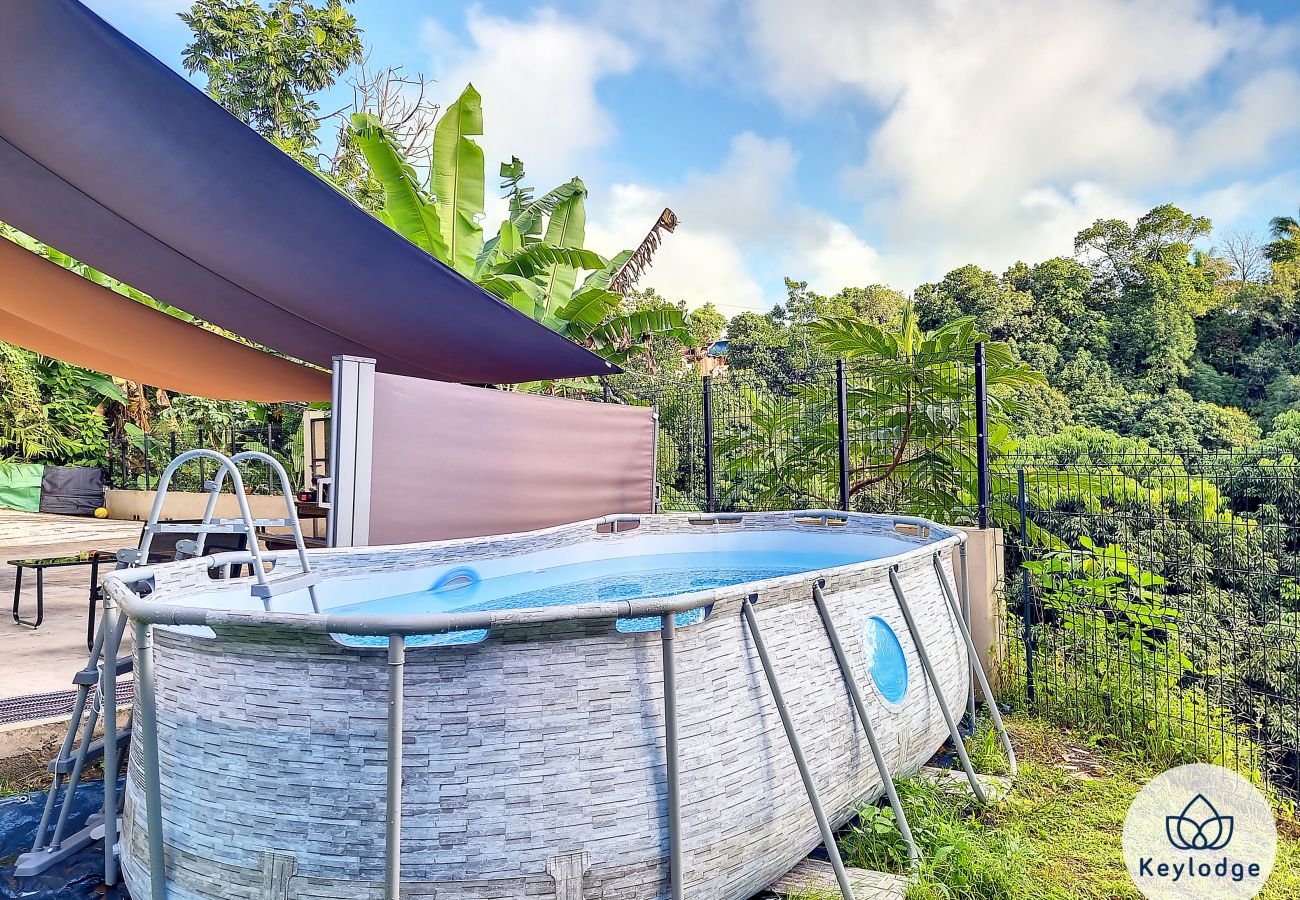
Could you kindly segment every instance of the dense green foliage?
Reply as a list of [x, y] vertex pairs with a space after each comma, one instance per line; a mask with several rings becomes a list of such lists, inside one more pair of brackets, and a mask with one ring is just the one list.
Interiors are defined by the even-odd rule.
[[327, 0], [321, 6], [301, 0], [275, 0], [268, 9], [253, 0], [195, 0], [189, 11], [178, 14], [193, 34], [192, 40], [184, 49], [183, 64], [187, 72], [205, 74], [208, 93], [235, 115], [292, 155], [303, 156], [316, 146], [320, 107], [312, 95], [328, 87], [353, 64], [362, 60], [361, 34], [354, 17], [344, 7], [352, 0]]

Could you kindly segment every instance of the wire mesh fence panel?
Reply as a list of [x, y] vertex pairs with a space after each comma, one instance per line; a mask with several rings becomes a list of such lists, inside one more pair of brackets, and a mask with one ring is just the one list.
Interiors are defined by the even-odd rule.
[[779, 368], [763, 373], [727, 369], [706, 378], [687, 372], [652, 378], [627, 376], [610, 379], [604, 398], [658, 407], [658, 463], [661, 505], [664, 509], [733, 512], [814, 507], [882, 511], [907, 510], [954, 520], [974, 521], [977, 476], [974, 359], [967, 353], [818, 363], [801, 369]]
[[[1167, 743], [1170, 748], [1245, 770], [1258, 769], [1292, 792], [1300, 785], [1300, 592], [1300, 460], [1274, 461], [1228, 452], [1183, 459], [1153, 452], [1066, 460], [1037, 457], [1006, 457], [994, 461], [996, 484], [1023, 484], [1024, 521], [1006, 521], [1008, 657], [1029, 706], [1059, 718]], [[1022, 497], [1002, 497], [998, 509], [1018, 509]]]
[[[301, 485], [304, 462], [301, 428], [301, 410], [291, 406], [276, 408], [264, 420], [211, 423], [163, 423], [150, 433], [135, 429], [110, 444], [107, 463], [107, 484], [110, 488], [129, 490], [154, 490], [169, 463], [180, 454], [197, 449], [210, 450], [229, 456], [248, 451], [268, 453], [284, 467], [294, 490]], [[269, 464], [249, 460], [238, 464], [245, 490], [254, 494], [279, 493], [278, 476]], [[183, 464], [175, 473], [171, 489], [190, 492], [206, 490], [203, 485], [215, 475], [216, 467], [212, 460], [198, 459]], [[228, 481], [222, 489], [232, 492], [233, 484]]]

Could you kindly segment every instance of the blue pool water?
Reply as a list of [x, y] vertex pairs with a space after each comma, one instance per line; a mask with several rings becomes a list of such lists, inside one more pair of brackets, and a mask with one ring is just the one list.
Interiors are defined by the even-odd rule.
[[[869, 557], [861, 553], [718, 551], [642, 555], [632, 557], [586, 561], [481, 579], [472, 565], [457, 567], [437, 575], [429, 589], [330, 609], [331, 614], [407, 615], [449, 611], [464, 612], [498, 609], [542, 607], [665, 597], [852, 564]], [[468, 630], [451, 633], [407, 638], [410, 646], [476, 643], [486, 638], [487, 630]], [[617, 629], [626, 632], [650, 631], [660, 628], [660, 617], [619, 619]], [[340, 641], [351, 646], [386, 646], [386, 637], [337, 636]], [[677, 614], [676, 624], [685, 626], [703, 620], [704, 608]]]

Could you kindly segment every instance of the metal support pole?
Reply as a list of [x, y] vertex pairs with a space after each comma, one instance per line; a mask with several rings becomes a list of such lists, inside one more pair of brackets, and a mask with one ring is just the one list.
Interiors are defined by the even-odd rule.
[[847, 382], [844, 358], [838, 358], [836, 362], [838, 445], [840, 508], [847, 511], [850, 505], [849, 462], [849, 443], [847, 409]]
[[393, 633], [388, 639], [389, 682], [388, 687], [388, 736], [385, 883], [385, 900], [400, 900], [400, 866], [401, 846], [403, 734], [403, 689], [405, 654], [405, 636]]
[[975, 797], [982, 804], [987, 804], [988, 798], [974, 771], [957, 724], [942, 693], [939, 682], [930, 659], [924, 645], [924, 641], [914, 619], [904, 592], [898, 579], [896, 568], [891, 568], [888, 573], [891, 585], [909, 630], [922, 667], [933, 690], [942, 715], [948, 728], [956, 752], [961, 762]]
[[[104, 774], [103, 799], [104, 833], [104, 883], [112, 888], [118, 881], [117, 858], [114, 852], [118, 834], [117, 795], [117, 771], [118, 767], [116, 687], [118, 640], [106, 638], [101, 664], [100, 685], [103, 701], [103, 770]], [[120, 638], [116, 603], [106, 591], [104, 595], [102, 627], [106, 636]]]
[[136, 677], [139, 696], [138, 718], [141, 731], [142, 768], [144, 780], [151, 900], [165, 900], [167, 892], [163, 824], [161, 812], [161, 792], [157, 716], [156, 686], [153, 667], [152, 628], [147, 622], [136, 621], [134, 625], [136, 656]]
[[147, 431], [143, 433], [143, 460], [145, 480], [145, 490], [152, 490], [151, 480], [150, 461], [149, 433]]
[[712, 379], [706, 375], [703, 379], [703, 417], [704, 439], [704, 455], [706, 490], [706, 512], [717, 512], [717, 505], [713, 450], [713, 422]]
[[980, 529], [989, 529], [990, 493], [989, 437], [988, 430], [986, 348], [982, 341], [975, 345], [974, 355], [975, 379], [975, 405], [977, 440], [977, 466], [978, 524]]
[[834, 832], [821, 804], [812, 775], [799, 743], [792, 719], [784, 700], [752, 607], [757, 601], [757, 595], [752, 595], [742, 603], [742, 614], [748, 627], [799, 772], [844, 900], [854, 900], [852, 888], [835, 840]]
[[933, 557], [934, 568], [943, 593], [956, 619], [966, 646], [972, 670], [986, 699], [986, 704], [1008, 759], [1008, 767], [1009, 775], [1014, 778], [1018, 772], [1017, 762], [1012, 743], [1003, 723], [1002, 717], [992, 694], [991, 688], [978, 657], [968, 626], [961, 618], [957, 599], [953, 593], [937, 553]]
[[863, 728], [885, 792], [908, 850], [911, 867], [915, 871], [920, 865], [920, 855], [896, 790], [888, 764], [882, 752], [868, 717], [865, 702], [834, 625], [820, 585], [816, 583], [813, 588], [813, 599], [822, 620], [858, 719]]
[[[959, 545], [961, 611], [962, 617], [969, 633], [972, 627], [968, 558], [968, 544], [964, 539]], [[972, 661], [972, 675], [968, 695], [967, 712], [972, 728], [974, 727], [976, 709], [974, 672], [978, 667], [978, 661]], [[990, 694], [985, 694], [986, 702], [991, 704], [995, 702]]]
[[666, 776], [668, 800], [669, 858], [671, 900], [684, 900], [680, 797], [676, 675], [675, 668], [675, 614], [663, 614], [661, 627], [663, 662]]
[[1018, 470], [1018, 501], [1020, 524], [1020, 543], [1022, 586], [1022, 610], [1024, 621], [1024, 643], [1026, 670], [1026, 698], [1031, 705], [1036, 702], [1036, 688], [1034, 678], [1034, 662], [1035, 640], [1031, 583], [1029, 569], [1023, 565], [1028, 558], [1028, 549], [1027, 482], [1024, 468]]

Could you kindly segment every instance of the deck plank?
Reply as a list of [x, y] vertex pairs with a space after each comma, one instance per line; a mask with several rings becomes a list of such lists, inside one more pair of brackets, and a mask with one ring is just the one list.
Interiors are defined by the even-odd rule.
[[[789, 872], [768, 888], [769, 891], [783, 897], [813, 894], [839, 898], [840, 894], [833, 868], [827, 861], [808, 858], [799, 863]], [[856, 868], [848, 868], [847, 872], [854, 894], [854, 900], [903, 900], [907, 894], [908, 879], [902, 876]]]

